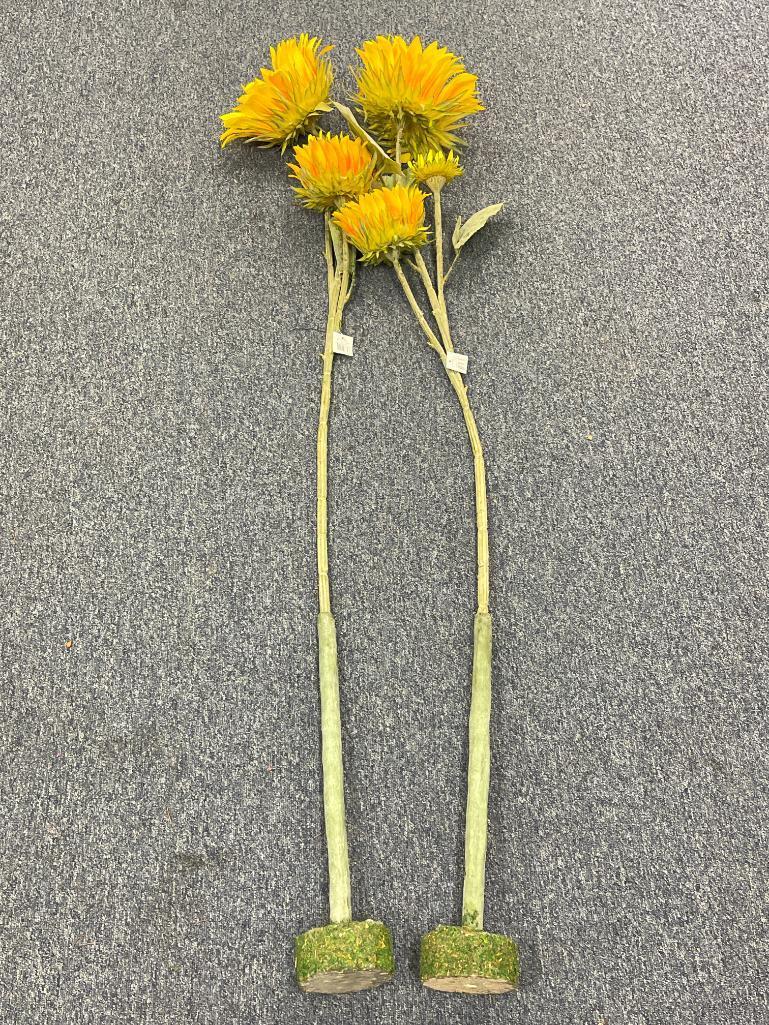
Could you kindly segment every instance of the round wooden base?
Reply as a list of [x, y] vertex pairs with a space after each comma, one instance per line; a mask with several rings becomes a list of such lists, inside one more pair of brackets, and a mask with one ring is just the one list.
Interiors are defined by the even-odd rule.
[[366, 920], [327, 925], [312, 929], [297, 937], [295, 959], [297, 978], [300, 987], [304, 992], [335, 994], [355, 992], [375, 987], [389, 980], [395, 969], [391, 932], [382, 922]]
[[518, 949], [514, 941], [504, 935], [489, 933], [461, 926], [440, 926], [422, 938], [420, 957], [420, 975], [424, 985], [433, 989], [470, 994], [500, 994], [516, 989], [519, 975]]

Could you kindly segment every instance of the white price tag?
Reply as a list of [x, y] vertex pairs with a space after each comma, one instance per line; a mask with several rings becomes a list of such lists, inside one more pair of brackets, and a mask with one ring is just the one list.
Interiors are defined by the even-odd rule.
[[339, 332], [334, 332], [332, 342], [332, 349], [335, 354], [339, 354], [349, 356], [353, 356], [353, 337]]
[[446, 356], [446, 367], [448, 370], [455, 371], [461, 374], [466, 374], [468, 367], [468, 355], [449, 351]]

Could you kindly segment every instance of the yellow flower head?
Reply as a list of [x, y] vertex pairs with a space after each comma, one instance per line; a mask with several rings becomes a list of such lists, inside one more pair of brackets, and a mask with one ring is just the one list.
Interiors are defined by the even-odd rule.
[[324, 56], [332, 48], [328, 46], [320, 49], [320, 39], [303, 34], [298, 38], [289, 38], [270, 48], [272, 69], [262, 68], [259, 76], [243, 87], [243, 93], [233, 110], [221, 116], [225, 129], [220, 138], [222, 148], [239, 137], [268, 147], [282, 145], [283, 149], [300, 135], [310, 129], [321, 113], [331, 110], [328, 103], [333, 77], [330, 61]]
[[363, 111], [368, 124], [385, 146], [394, 151], [400, 127], [402, 150], [416, 152], [434, 149], [447, 149], [461, 142], [456, 133], [463, 126], [465, 117], [483, 109], [476, 92], [477, 76], [468, 73], [459, 58], [435, 42], [424, 48], [419, 37], [414, 37], [408, 44], [401, 36], [381, 36], [366, 42], [357, 52], [364, 66], [357, 72], [357, 93], [355, 99]]
[[409, 161], [409, 168], [415, 180], [421, 183], [426, 183], [431, 188], [441, 188], [444, 184], [463, 174], [459, 162], [459, 158], [451, 151], [447, 154], [440, 150], [432, 150], [418, 154]]
[[428, 237], [425, 221], [424, 194], [415, 186], [396, 185], [391, 188], [378, 189], [347, 203], [333, 215], [333, 220], [356, 248], [360, 251], [362, 262], [372, 264], [395, 258], [404, 252], [409, 252], [427, 243]]
[[377, 167], [375, 156], [361, 140], [344, 135], [320, 134], [316, 136], [311, 136], [304, 145], [295, 147], [294, 154], [297, 162], [289, 165], [293, 177], [300, 183], [294, 190], [306, 207], [322, 211], [329, 210], [348, 200], [370, 191], [373, 185]]

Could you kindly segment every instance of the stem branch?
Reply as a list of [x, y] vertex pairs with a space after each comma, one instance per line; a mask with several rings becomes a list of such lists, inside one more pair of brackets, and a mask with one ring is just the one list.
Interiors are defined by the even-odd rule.
[[414, 314], [427, 339], [428, 343], [439, 355], [445, 367], [445, 350], [431, 328], [413, 292], [398, 258], [393, 261], [393, 266]]

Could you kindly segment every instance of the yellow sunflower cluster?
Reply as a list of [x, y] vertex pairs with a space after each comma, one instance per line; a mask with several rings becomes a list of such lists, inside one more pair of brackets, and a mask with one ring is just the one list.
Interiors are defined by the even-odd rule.
[[234, 109], [220, 117], [225, 129], [220, 138], [222, 147], [237, 139], [243, 139], [269, 147], [281, 145], [283, 149], [301, 135], [311, 129], [320, 115], [331, 110], [328, 101], [334, 76], [327, 55], [331, 46], [321, 47], [319, 38], [303, 34], [298, 38], [287, 39], [270, 48], [271, 68], [262, 68], [259, 76], [243, 87], [243, 92]]
[[[360, 58], [356, 98], [368, 128], [380, 143], [362, 130], [349, 110], [346, 114], [356, 137], [324, 133], [316, 128], [318, 117], [332, 109], [329, 100], [333, 77], [327, 47], [318, 38], [303, 34], [270, 48], [271, 68], [262, 68], [260, 75], [246, 86], [234, 110], [223, 115], [222, 147], [237, 138], [267, 146], [294, 146], [294, 162], [288, 164], [296, 195], [305, 207], [328, 213], [368, 264], [394, 260], [426, 243], [424, 196], [417, 185], [424, 184], [437, 195], [443, 186], [463, 173], [452, 147], [461, 143], [458, 133], [467, 116], [483, 109], [477, 95], [477, 81], [456, 55], [434, 42], [424, 47], [419, 37], [381, 36], [365, 42], [357, 52]], [[391, 179], [381, 177], [387, 151], [405, 170]], [[300, 135], [309, 135], [303, 145], [296, 144]]]
[[464, 125], [466, 116], [484, 110], [477, 96], [477, 77], [467, 72], [457, 56], [433, 41], [425, 49], [418, 35], [409, 42], [399, 36], [379, 36], [356, 50], [363, 66], [356, 74], [358, 92], [355, 98], [363, 112], [368, 126], [386, 147], [393, 151], [401, 145], [404, 151], [415, 152], [449, 148], [460, 143], [457, 131]]
[[423, 245], [429, 240], [425, 221], [424, 195], [417, 187], [397, 184], [392, 187], [378, 189], [345, 204], [333, 216], [334, 222], [361, 254], [362, 263], [375, 264], [394, 259]]
[[375, 156], [362, 140], [343, 135], [335, 136], [321, 133], [316, 136], [311, 136], [304, 145], [293, 148], [296, 162], [289, 164], [291, 176], [300, 183], [294, 190], [303, 204], [308, 208], [323, 211], [332, 209], [344, 202], [371, 190], [377, 173], [377, 162]]

